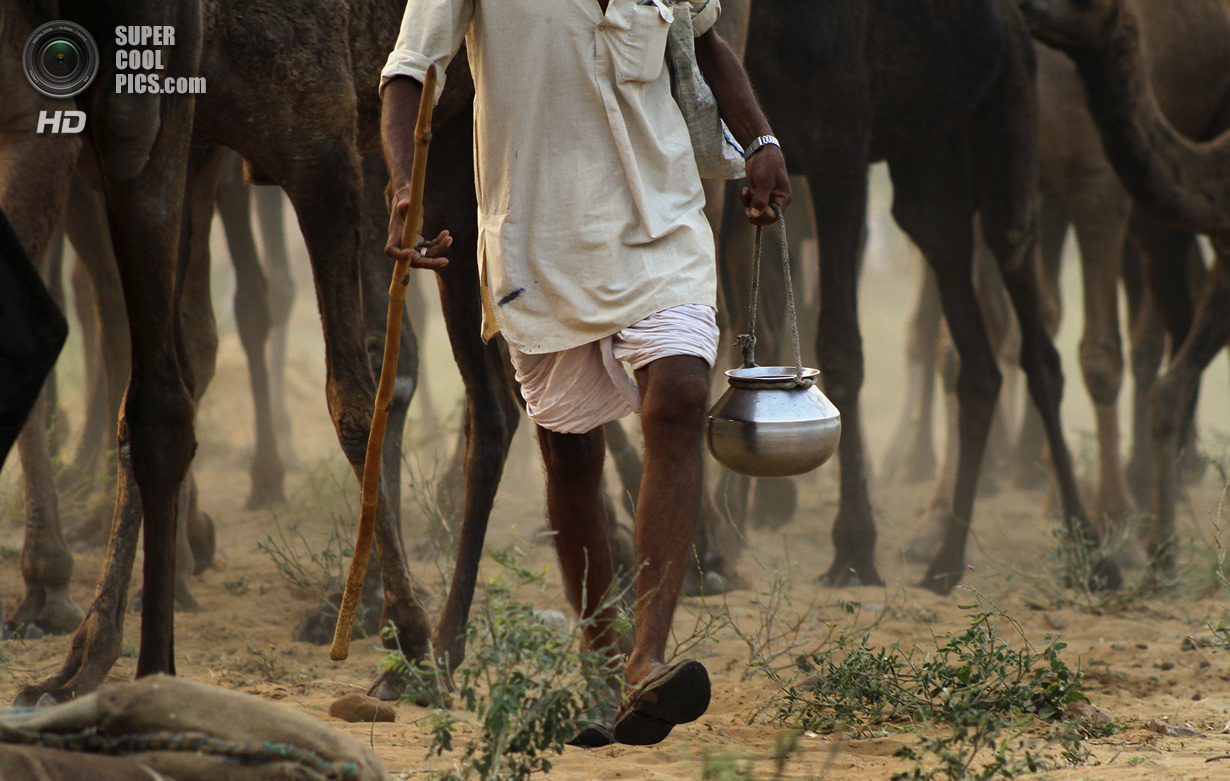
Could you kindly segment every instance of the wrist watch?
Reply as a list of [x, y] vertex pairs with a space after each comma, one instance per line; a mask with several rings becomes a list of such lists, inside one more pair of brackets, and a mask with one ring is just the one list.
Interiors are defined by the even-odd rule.
[[762, 135], [753, 140], [744, 150], [744, 160], [748, 159], [759, 150], [768, 145], [777, 146], [780, 151], [781, 146], [778, 140], [772, 135]]

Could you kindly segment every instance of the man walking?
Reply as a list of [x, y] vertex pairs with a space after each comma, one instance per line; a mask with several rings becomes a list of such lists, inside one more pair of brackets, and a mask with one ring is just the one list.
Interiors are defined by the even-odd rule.
[[547, 509], [567, 594], [580, 616], [595, 619], [585, 637], [589, 647], [617, 654], [613, 611], [596, 612], [614, 577], [599, 492], [604, 456], [603, 424], [639, 410], [645, 443], [644, 469], [635, 522], [637, 559], [635, 645], [624, 670], [630, 690], [610, 732], [588, 730], [590, 746], [613, 740], [637, 745], [658, 743], [677, 725], [699, 719], [710, 703], [706, 668], [693, 659], [667, 666], [666, 647], [701, 497], [703, 435], [711, 368], [717, 355], [716, 274], [713, 242], [687, 128], [672, 95], [664, 55], [672, 13], [693, 13], [698, 63], [716, 95], [723, 118], [748, 153], [744, 206], [752, 223], [772, 223], [770, 202], [784, 208], [792, 198], [784, 161], [736, 57], [712, 29], [721, 0], [698, 0], [672, 5], [660, 0], [408, 0], [399, 40], [382, 74], [383, 140], [394, 196], [386, 253], [420, 268], [442, 268], [451, 239], [446, 232], [416, 250], [399, 247], [413, 155], [413, 131], [424, 74], [433, 62], [442, 73], [465, 39], [475, 83], [475, 163], [485, 338], [504, 335], [547, 470]]

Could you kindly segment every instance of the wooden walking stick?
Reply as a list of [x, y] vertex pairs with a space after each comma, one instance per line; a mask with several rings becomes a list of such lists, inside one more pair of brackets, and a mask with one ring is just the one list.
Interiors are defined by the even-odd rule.
[[[409, 261], [396, 260], [389, 292], [389, 301], [383, 359], [365, 458], [361, 498], [361, 511], [354, 549], [329, 658], [335, 661], [345, 660], [348, 656], [352, 627], [366, 572], [373, 537], [381, 473], [381, 458], [388, 413], [395, 384], [400, 342], [402, 314], [410, 268]], [[403, 248], [414, 246], [422, 225], [422, 209], [428, 148], [431, 140], [431, 123], [437, 79], [436, 65], [431, 65], [425, 75], [417, 120], [414, 131], [414, 147], [409, 200], [401, 242]]]

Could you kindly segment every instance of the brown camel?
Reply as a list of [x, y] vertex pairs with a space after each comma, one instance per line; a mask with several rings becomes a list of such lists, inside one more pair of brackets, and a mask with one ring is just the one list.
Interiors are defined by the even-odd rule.
[[[1145, 537], [1145, 545], [1163, 569], [1173, 569], [1178, 445], [1203, 371], [1230, 338], [1230, 186], [1230, 132], [1206, 141], [1189, 141], [1165, 118], [1146, 60], [1141, 16], [1131, 4], [1118, 0], [1020, 0], [1035, 37], [1067, 54], [1074, 62], [1085, 88], [1088, 107], [1098, 128], [1107, 157], [1134, 200], [1138, 212], [1173, 229], [1205, 233], [1212, 241], [1216, 257], [1203, 288], [1188, 332], [1174, 333], [1174, 316], [1165, 313], [1176, 298], [1167, 296], [1184, 267], [1169, 265], [1142, 245], [1147, 278], [1174, 342], [1180, 346], [1152, 393], [1150, 419], [1154, 439], [1155, 481], [1152, 524]], [[1221, 102], [1217, 119], [1223, 128], [1230, 114], [1230, 102]], [[1221, 6], [1223, 15], [1230, 15], [1230, 9]], [[1217, 24], [1230, 25], [1224, 17]]]
[[[180, 210], [166, 206], [181, 203], [194, 102], [191, 96], [128, 95], [97, 88], [82, 96], [77, 105], [88, 109], [88, 133], [102, 163], [110, 226], [131, 322], [133, 366], [121, 429], [121, 461], [128, 466], [121, 478], [122, 495], [117, 516], [128, 519], [129, 534], [113, 536], [112, 559], [128, 562], [117, 587], [94, 603], [75, 639], [71, 677], [86, 651], [93, 667], [109, 668], [120, 648], [117, 627], [122, 621], [122, 604], [142, 513], [135, 496], [138, 485], [144, 520], [146, 598], [144, 602], [138, 673], [173, 670], [172, 621], [175, 516], [178, 490], [193, 453], [191, 379], [182, 372], [174, 302]], [[5, 83], [16, 95], [6, 101], [4, 196], [5, 209], [16, 203], [25, 214], [13, 223], [33, 257], [40, 257], [63, 211], [80, 140], [34, 133], [36, 112], [48, 105], [16, 78]], [[95, 29], [95, 40], [115, 40], [102, 33], [125, 23], [163, 23], [176, 27], [176, 46], [166, 57], [166, 76], [185, 77], [196, 73], [200, 49], [199, 7], [189, 1], [152, 3], [139, 1], [121, 4], [27, 3], [7, 14], [2, 54], [12, 71], [29, 28], [46, 18], [74, 18]], [[105, 54], [99, 79], [106, 85], [112, 73]], [[110, 633], [114, 636], [104, 651], [96, 641]]]
[[[173, 670], [172, 606], [176, 496], [192, 453], [190, 369], [175, 318], [176, 282], [193, 261], [186, 246], [175, 260], [180, 210], [164, 208], [167, 203], [202, 204], [199, 192], [186, 201], [181, 194], [190, 171], [199, 182], [209, 143], [226, 143], [244, 154], [251, 175], [280, 183], [296, 205], [314, 267], [327, 345], [328, 399], [342, 445], [356, 470], [361, 469], [374, 389], [359, 318], [358, 225], [361, 194], [358, 147], [375, 147], [376, 77], [397, 26], [398, 9], [358, 8], [354, 26], [337, 25], [346, 11], [327, 1], [289, 14], [280, 4], [209, 4], [205, 21], [211, 46], [198, 69], [202, 31], [199, 8], [187, 2], [147, 8], [127, 3], [122, 10], [94, 3], [86, 10], [64, 3], [58, 14], [95, 27], [102, 54], [101, 83], [108, 83], [113, 36], [103, 35], [119, 20], [174, 23], [178, 41], [169, 55], [169, 76], [209, 73], [210, 90], [194, 128], [191, 97], [121, 97], [100, 90], [85, 102], [103, 170], [109, 221], [129, 313], [133, 366], [120, 433], [120, 496], [106, 564], [93, 607], [74, 639], [65, 667], [45, 683], [23, 689], [18, 701], [60, 700], [97, 686], [119, 653], [125, 596], [142, 511], [134, 488], [139, 486], [144, 513], [146, 564], [139, 674]], [[415, 656], [426, 652], [429, 625], [404, 566], [392, 514], [382, 499], [377, 538], [384, 589], [384, 618], [400, 629], [402, 646]], [[47, 191], [47, 181], [68, 183], [75, 146], [43, 174], [10, 179], [26, 193]], [[464, 610], [447, 612], [441, 636], [454, 641], [465, 621]], [[187, 209], [185, 235], [200, 231], [212, 210], [212, 196], [208, 210]], [[476, 447], [475, 467], [497, 477], [504, 450], [493, 460]], [[448, 180], [470, 181], [438, 164], [436, 189], [444, 193]], [[444, 278], [460, 280], [463, 290], [477, 290], [462, 264]], [[274, 49], [284, 53], [272, 66], [252, 54]], [[147, 131], [134, 140], [111, 135], [125, 129]], [[189, 162], [186, 145], [193, 134], [198, 145]], [[463, 144], [453, 155], [468, 160], [468, 141]], [[280, 95], [285, 101], [271, 108], [268, 95]]]
[[[1127, 244], [1131, 201], [1103, 153], [1097, 130], [1085, 106], [1083, 87], [1072, 63], [1062, 55], [1039, 44], [1040, 176], [1044, 201], [1040, 235], [1044, 276], [1054, 284], [1068, 226], [1074, 226], [1081, 256], [1084, 285], [1084, 333], [1080, 348], [1084, 380], [1096, 408], [1099, 451], [1099, 479], [1092, 505], [1094, 524], [1123, 522], [1134, 509], [1120, 462], [1117, 399], [1123, 373], [1117, 294], [1120, 266], [1139, 262]], [[1223, 6], [1215, 0], [1132, 0], [1144, 33], [1144, 53], [1154, 81], [1162, 86], [1157, 96], [1163, 113], [1176, 129], [1190, 137], [1204, 137], [1225, 129], [1218, 114], [1230, 95], [1230, 32]], [[1129, 285], [1129, 311], [1133, 318], [1133, 365], [1137, 396], [1136, 410], [1147, 410], [1147, 394], [1161, 358], [1161, 334], [1151, 307]], [[1185, 268], [1195, 238], [1181, 231], [1171, 231], [1143, 217], [1131, 224], [1134, 240], [1154, 246], [1168, 267]], [[915, 316], [913, 342], [920, 345], [931, 334], [932, 345], [940, 314], [938, 298], [931, 284], [924, 287]], [[1147, 433], [1141, 425], [1133, 453], [1131, 485], [1139, 502], [1151, 483], [1145, 458]], [[930, 453], [920, 430], [901, 439], [913, 445], [904, 467], [907, 474], [920, 472]], [[1036, 474], [1037, 448], [1022, 446], [1016, 468]], [[924, 419], [911, 403], [909, 420]], [[918, 354], [934, 363], [934, 351], [920, 350]], [[1191, 90], [1192, 83], [1205, 85], [1201, 90]]]
[[[1039, 313], [1039, 285], [1031, 259], [1035, 241], [1037, 157], [1033, 51], [1025, 26], [1012, 3], [921, 2], [908, 14], [899, 1], [878, 0], [834, 5], [796, 2], [752, 3], [745, 63], [795, 172], [807, 176], [815, 208], [821, 259], [821, 306], [816, 345], [827, 392], [843, 413], [840, 508], [832, 532], [837, 555], [826, 576], [830, 583], [882, 583], [874, 561], [875, 532], [865, 471], [858, 394], [863, 378], [855, 293], [865, 220], [867, 164], [887, 160], [894, 183], [894, 217], [935, 269], [941, 298], [961, 361], [958, 379], [960, 449], [958, 473], [944, 539], [922, 582], [927, 588], [946, 593], [961, 580], [975, 487], [1001, 381], [972, 286], [973, 215], [978, 214], [987, 243], [996, 257], [1022, 328], [1022, 361], [1051, 446], [1065, 519], [1080, 538], [1095, 538], [1081, 505], [1058, 413], [1063, 380], [1058, 358]], [[1097, 578], [1106, 586], [1119, 581], [1114, 564], [1100, 563]]]

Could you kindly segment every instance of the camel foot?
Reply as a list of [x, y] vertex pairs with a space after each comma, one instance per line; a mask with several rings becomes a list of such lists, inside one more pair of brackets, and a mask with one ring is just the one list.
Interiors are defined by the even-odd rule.
[[55, 589], [48, 588], [45, 603], [33, 623], [48, 634], [55, 635], [71, 634], [79, 627], [85, 616], [85, 612], [72, 600], [67, 588]]
[[943, 566], [937, 566], [933, 564], [928, 570], [918, 585], [941, 596], [947, 596], [962, 580], [964, 573], [964, 568], [947, 568]]
[[49, 635], [61, 635], [74, 633], [84, 618], [85, 612], [72, 601], [67, 588], [54, 588], [33, 586], [27, 588], [26, 596], [15, 610], [12, 619], [5, 623], [5, 631], [9, 636], [20, 637], [30, 640]]
[[253, 469], [251, 476], [251, 485], [250, 492], [245, 502], [245, 510], [252, 510], [264, 509], [284, 503], [285, 499], [283, 480], [283, 475], [280, 471], [275, 474], [266, 473], [270, 470], [263, 470]]
[[[121, 633], [111, 621], [101, 619], [97, 600], [74, 636], [69, 653], [60, 671], [40, 683], [23, 686], [16, 695], [13, 704], [19, 707], [32, 707], [63, 703], [94, 691], [105, 681], [121, 651]], [[104, 607], [101, 613], [111, 613], [111, 607]]]
[[1147, 568], [1154, 577], [1173, 579], [1176, 575], [1177, 555], [1176, 541], [1172, 535], [1162, 536], [1151, 534], [1146, 536], [1142, 542], [1148, 555]]
[[215, 525], [208, 513], [200, 512], [197, 518], [189, 524], [188, 533], [188, 543], [193, 555], [194, 562], [193, 575], [199, 575], [209, 569], [222, 569], [218, 559], [218, 551], [216, 541]]
[[884, 581], [879, 574], [872, 557], [863, 557], [855, 558], [839, 554], [827, 572], [818, 579], [819, 583], [824, 586], [833, 587], [872, 585], [879, 586], [884, 585]]
[[1065, 562], [1065, 586], [1072, 587], [1078, 582], [1087, 590], [1094, 593], [1117, 590], [1122, 586], [1123, 578], [1119, 564], [1103, 550], [1093, 548], [1092, 543], [1086, 540], [1067, 544], [1061, 554]]
[[698, 570], [690, 569], [684, 580], [680, 596], [689, 597], [701, 597], [722, 595], [733, 591], [746, 589], [749, 587], [744, 577], [737, 572], [729, 576], [715, 571], [711, 571], [702, 573]]
[[[292, 640], [306, 642], [319, 646], [324, 646], [332, 643], [338, 618], [342, 595], [337, 593], [331, 595], [315, 610], [307, 614], [293, 630]], [[355, 638], [366, 638], [378, 635], [380, 630], [380, 603], [373, 604], [367, 600], [361, 600], [358, 606], [353, 632]]]
[[366, 694], [384, 702], [405, 701], [421, 707], [442, 708], [451, 707], [453, 686], [452, 682], [445, 674], [435, 678], [426, 675], [418, 676], [414, 681], [392, 670], [384, 670], [376, 677]]
[[788, 524], [794, 517], [798, 504], [798, 490], [794, 478], [762, 478], [755, 481], [751, 516], [750, 520], [754, 528], [775, 531]]

